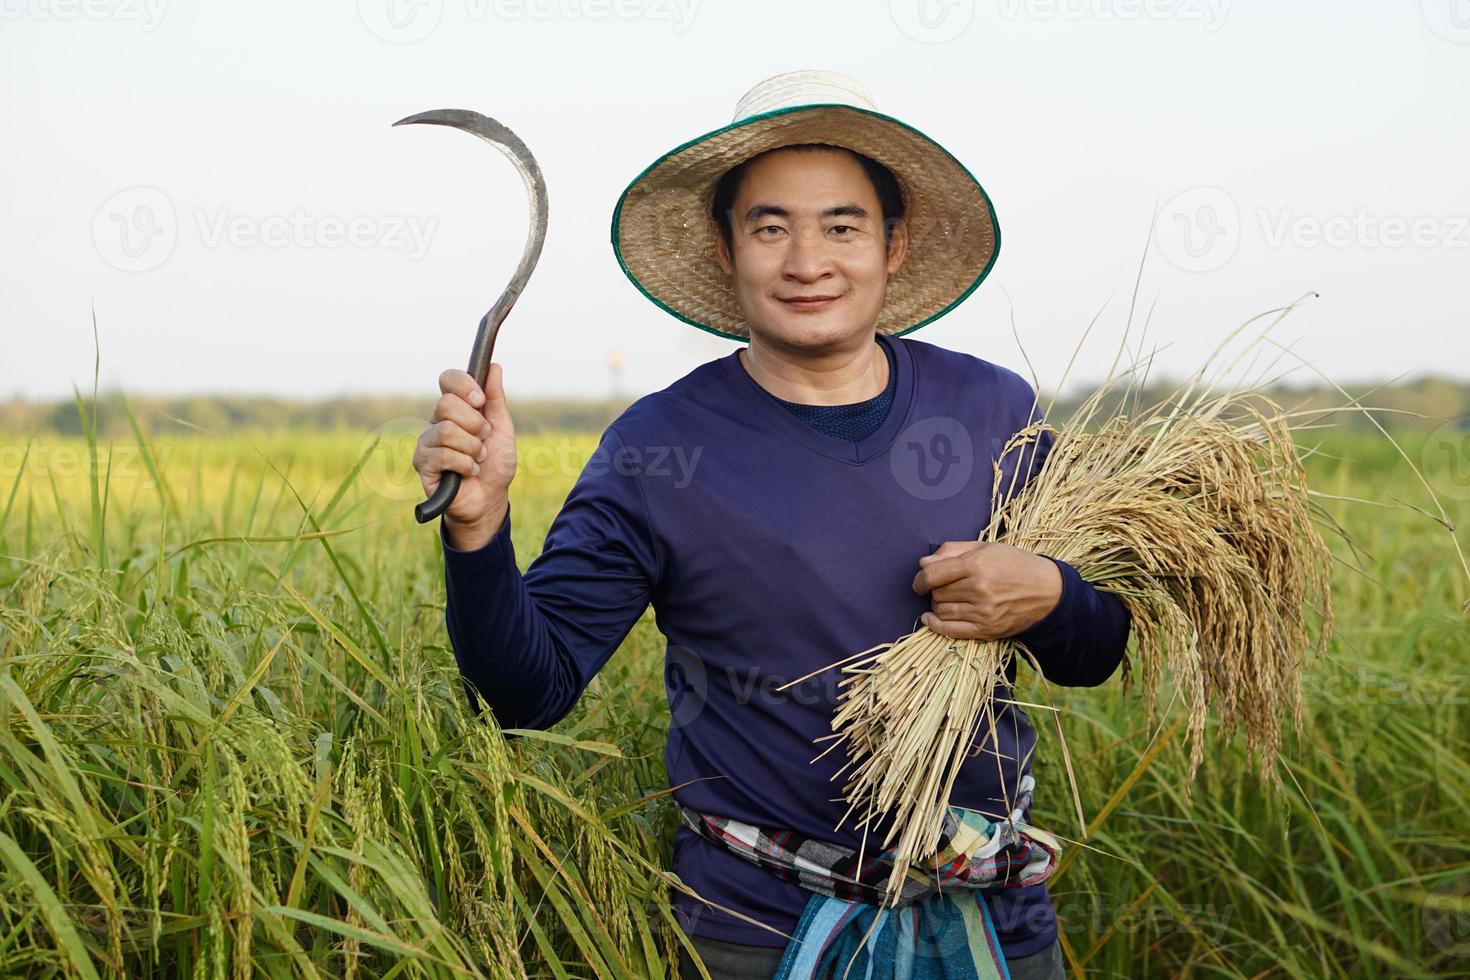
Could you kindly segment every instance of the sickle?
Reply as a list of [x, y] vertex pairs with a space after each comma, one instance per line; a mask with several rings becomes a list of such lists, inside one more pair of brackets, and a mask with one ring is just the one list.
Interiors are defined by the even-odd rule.
[[[447, 126], [465, 131], [494, 145], [510, 158], [520, 172], [527, 187], [530, 209], [530, 229], [520, 262], [508, 285], [479, 323], [467, 370], [481, 388], [485, 385], [498, 329], [524, 288], [539, 258], [545, 238], [548, 219], [548, 200], [544, 177], [532, 153], [517, 136], [498, 121], [471, 110], [445, 109], [420, 113], [397, 121], [394, 126], [419, 123]], [[414, 512], [418, 523], [425, 523], [442, 514], [457, 493], [462, 481], [461, 473], [444, 470], [440, 483], [430, 498], [417, 504]]]

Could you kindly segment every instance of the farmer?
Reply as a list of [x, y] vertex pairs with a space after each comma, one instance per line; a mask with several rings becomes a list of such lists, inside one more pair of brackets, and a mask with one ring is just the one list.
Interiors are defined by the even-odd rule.
[[[950, 638], [1018, 638], [1054, 685], [1099, 686], [1115, 672], [1131, 625], [1121, 602], [1085, 583], [1067, 563], [1005, 545], [976, 543], [990, 516], [994, 462], [1000, 458], [1003, 494], [1033, 475], [1050, 441], [1024, 458], [1001, 450], [1007, 438], [1037, 417], [1033, 388], [1014, 372], [970, 355], [901, 337], [953, 309], [991, 270], [1000, 240], [988, 197], [967, 169], [924, 134], [875, 110], [867, 90], [842, 74], [800, 70], [763, 81], [741, 99], [732, 124], [668, 151], [632, 182], [613, 211], [612, 246], [629, 279], [661, 308], [695, 327], [747, 344], [637, 401], [606, 429], [523, 576], [512, 548], [508, 488], [515, 472], [515, 436], [498, 363], [481, 391], [465, 371], [444, 371], [432, 424], [420, 437], [414, 464], [431, 494], [446, 469], [466, 477], [442, 522], [449, 636], [473, 705], [483, 699], [502, 727], [547, 728], [565, 716], [651, 603], [667, 644], [664, 680], [672, 714], [664, 762], [683, 818], [674, 840], [673, 870], [707, 902], [675, 892], [679, 921], [716, 978], [826, 975], [817, 959], [860, 947], [849, 918], [825, 917], [863, 894], [841, 880], [864, 836], [844, 814], [837, 752], [814, 759], [829, 734], [841, 670], [820, 668], [925, 626]], [[996, 886], [945, 889], [908, 910], [967, 909], [984, 928], [947, 945], [896, 924], [870, 949], [872, 976], [1063, 977], [1047, 877], [1055, 854], [1015, 833], [974, 878]], [[1003, 703], [953, 784], [952, 805], [1029, 823], [1034, 726], [1020, 708]], [[865, 856], [878, 855], [886, 822], [868, 831]], [[680, 976], [697, 975], [685, 954]]]

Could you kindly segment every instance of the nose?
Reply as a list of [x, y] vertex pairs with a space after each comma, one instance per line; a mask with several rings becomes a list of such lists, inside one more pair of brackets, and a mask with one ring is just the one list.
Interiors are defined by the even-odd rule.
[[816, 281], [831, 273], [831, 258], [819, 228], [812, 223], [802, 223], [797, 225], [787, 252], [784, 265], [787, 276], [805, 282]]

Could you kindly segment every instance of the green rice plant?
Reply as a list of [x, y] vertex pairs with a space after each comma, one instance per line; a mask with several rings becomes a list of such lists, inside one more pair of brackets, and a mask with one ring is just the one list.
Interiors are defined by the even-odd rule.
[[[0, 435], [13, 450], [0, 489], [0, 976], [332, 976], [651, 977], [667, 975], [679, 943], [666, 876], [675, 824], [661, 755], [668, 722], [661, 672], [664, 644], [648, 614], [557, 727], [508, 740], [490, 718], [470, 715], [444, 631], [439, 550], [366, 454], [370, 433], [143, 431], [135, 447], [96, 445], [70, 438]], [[1138, 694], [1113, 686], [1053, 689], [1050, 703], [1065, 726], [1070, 775], [1055, 736], [1040, 728], [1034, 819], [1080, 841], [1048, 882], [1074, 977], [1470, 977], [1463, 922], [1470, 906], [1470, 631], [1462, 614], [1470, 592], [1439, 526], [1403, 506], [1423, 489], [1386, 440], [1327, 429], [1312, 431], [1301, 456], [1324, 513], [1347, 533], [1330, 537], [1335, 628], [1318, 666], [1302, 677], [1303, 729], [1283, 732], [1279, 799], [1263, 799], [1244, 736], [1206, 719], [1211, 756], [1188, 794], [1187, 711], [1161, 695], [1152, 726]], [[519, 560], [530, 562], [597, 435], [552, 433], [526, 442], [569, 466], [524, 472], [514, 488]], [[1451, 525], [1470, 522], [1470, 499], [1419, 433], [1393, 434], [1440, 492]], [[106, 510], [101, 549], [92, 525], [92, 481]]]

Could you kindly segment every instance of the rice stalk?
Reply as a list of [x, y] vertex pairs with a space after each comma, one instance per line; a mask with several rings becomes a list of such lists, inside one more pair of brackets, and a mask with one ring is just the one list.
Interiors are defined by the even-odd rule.
[[[1205, 758], [1207, 718], [1215, 711], [1222, 740], [1243, 728], [1247, 753], [1273, 790], [1281, 790], [1278, 763], [1287, 719], [1299, 735], [1302, 722], [1301, 672], [1305, 654], [1323, 652], [1332, 633], [1331, 563], [1290, 425], [1290, 414], [1253, 389], [1222, 391], [1190, 385], [1130, 414], [1100, 418], [1116, 388], [1136, 405], [1140, 382], [1132, 369], [1109, 378], [1060, 429], [1042, 420], [1013, 434], [995, 464], [992, 514], [980, 541], [1000, 542], [1067, 562], [1088, 582], [1119, 597], [1132, 617], [1134, 649], [1123, 662], [1123, 685], [1139, 681], [1147, 695], [1168, 672], [1186, 707], [1189, 782]], [[894, 816], [882, 844], [896, 843], [894, 894], [905, 869], [934, 853], [953, 782], [978, 732], [993, 732], [998, 691], [1007, 690], [1006, 671], [1017, 652], [1036, 663], [1022, 644], [1011, 640], [955, 640], [923, 627], [865, 658], [847, 663], [832, 730], [854, 765], [842, 792], [860, 827]], [[1013, 485], [1032, 469], [1039, 445], [1051, 439], [1047, 460], [1019, 492], [1001, 482], [1008, 471]], [[993, 740], [978, 751], [1002, 763]], [[1150, 728], [1158, 707], [1146, 696]], [[1001, 463], [1014, 454], [1020, 463], [1008, 469]]]

